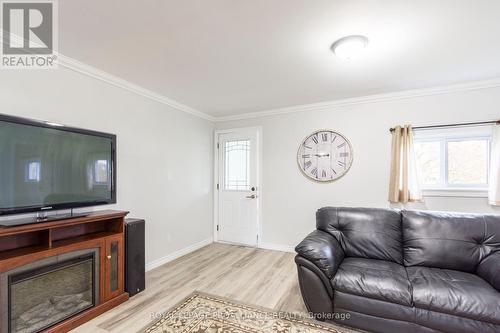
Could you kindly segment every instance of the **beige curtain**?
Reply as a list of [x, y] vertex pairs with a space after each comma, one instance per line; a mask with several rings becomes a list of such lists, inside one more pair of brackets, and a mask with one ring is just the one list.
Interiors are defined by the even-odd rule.
[[490, 162], [489, 191], [489, 201], [490, 205], [500, 206], [500, 124], [495, 126], [494, 125], [491, 146], [491, 158]]
[[391, 168], [389, 190], [389, 201], [393, 203], [399, 203], [418, 202], [423, 200], [419, 186], [417, 169], [413, 143], [413, 131], [411, 125], [406, 125], [402, 127], [398, 125], [392, 133], [392, 147]]

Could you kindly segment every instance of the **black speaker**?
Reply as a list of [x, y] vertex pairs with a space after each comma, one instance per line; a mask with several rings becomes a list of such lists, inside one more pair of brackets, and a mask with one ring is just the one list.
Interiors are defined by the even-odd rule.
[[125, 289], [132, 297], [145, 289], [145, 221], [140, 219], [126, 219], [125, 222]]

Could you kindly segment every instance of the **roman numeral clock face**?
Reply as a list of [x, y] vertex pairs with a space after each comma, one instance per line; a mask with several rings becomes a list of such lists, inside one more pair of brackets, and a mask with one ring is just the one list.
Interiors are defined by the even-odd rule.
[[298, 164], [304, 175], [316, 181], [323, 182], [330, 182], [338, 179], [347, 173], [352, 163], [352, 148], [348, 140], [342, 135], [336, 132], [328, 130], [322, 130], [314, 133], [307, 137], [299, 147], [297, 158]]

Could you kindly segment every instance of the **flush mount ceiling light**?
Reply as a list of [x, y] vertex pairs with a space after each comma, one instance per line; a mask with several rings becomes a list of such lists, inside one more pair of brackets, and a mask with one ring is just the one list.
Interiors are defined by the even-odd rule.
[[367, 37], [360, 35], [352, 35], [341, 38], [331, 45], [331, 49], [334, 53], [334, 54], [343, 59], [349, 60], [358, 56], [362, 53], [367, 46], [369, 41]]

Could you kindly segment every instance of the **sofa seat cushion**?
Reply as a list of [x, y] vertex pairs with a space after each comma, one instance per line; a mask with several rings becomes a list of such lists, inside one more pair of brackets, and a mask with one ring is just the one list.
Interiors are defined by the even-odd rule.
[[412, 305], [411, 289], [405, 268], [401, 265], [392, 262], [374, 259], [356, 258], [346, 258], [342, 263], [332, 281], [332, 286], [335, 290], [346, 293], [380, 300], [404, 305], [408, 306]]
[[429, 310], [496, 324], [500, 324], [500, 293], [496, 290], [487, 282], [478, 276], [470, 273], [444, 269], [423, 267], [408, 267], [407, 271], [413, 291], [413, 302], [416, 308]]

